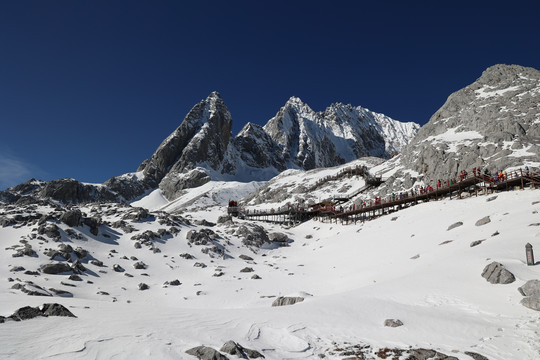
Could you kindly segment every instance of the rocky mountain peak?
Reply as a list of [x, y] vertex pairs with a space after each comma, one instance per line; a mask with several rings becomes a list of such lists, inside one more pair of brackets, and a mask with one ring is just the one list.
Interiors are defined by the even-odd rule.
[[[368, 117], [352, 105], [334, 104], [324, 113], [316, 113], [298, 97], [292, 96], [277, 113], [264, 127], [248, 122], [236, 137], [232, 138], [232, 117], [219, 92], [213, 92], [191, 109], [181, 123], [158, 147], [149, 159], [142, 162], [136, 172], [113, 177], [102, 185], [88, 185], [66, 180], [51, 184], [32, 181], [8, 193], [0, 194], [1, 198], [10, 200], [22, 196], [17, 192], [26, 192], [67, 202], [81, 202], [106, 199], [116, 199], [120, 201], [130, 201], [158, 188], [167, 199], [175, 199], [183, 189], [202, 185], [212, 179], [219, 180], [261, 181], [270, 179], [286, 169], [311, 169], [338, 165], [365, 156], [376, 156], [389, 157], [388, 144], [394, 141], [375, 120], [376, 116]], [[398, 132], [391, 135], [407, 143], [416, 132]], [[330, 113], [334, 114], [334, 118], [324, 118]], [[386, 118], [388, 122], [398, 124], [394, 120]], [[63, 193], [70, 193], [64, 198]]]
[[[409, 169], [408, 178], [414, 177], [428, 183], [442, 179], [455, 178], [461, 170], [471, 171], [475, 166], [492, 171], [505, 170], [527, 166], [535, 167], [540, 165], [540, 91], [540, 70], [514, 65], [495, 65], [485, 70], [479, 79], [462, 89], [450, 95], [445, 103], [420, 130], [415, 138], [390, 165]], [[405, 180], [405, 187], [412, 185], [413, 181]], [[392, 178], [402, 177], [402, 173], [398, 172]], [[402, 183], [398, 181], [392, 187]]]

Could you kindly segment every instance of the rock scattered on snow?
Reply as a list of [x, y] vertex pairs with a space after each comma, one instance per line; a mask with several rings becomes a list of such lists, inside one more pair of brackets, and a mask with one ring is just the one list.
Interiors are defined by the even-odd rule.
[[490, 223], [491, 221], [489, 216], [487, 216], [483, 217], [484, 218], [478, 220], [475, 224], [475, 226], [480, 226]]
[[230, 340], [221, 347], [220, 351], [231, 355], [235, 355], [238, 357], [246, 359], [247, 358], [256, 358], [265, 357], [261, 353], [255, 350], [245, 348], [241, 345], [231, 340]]
[[481, 243], [485, 241], [485, 239], [481, 240], [478, 240], [471, 242], [470, 247], [474, 247], [481, 244]]
[[397, 327], [402, 326], [404, 325], [402, 321], [398, 319], [386, 319], [384, 322], [384, 326], [387, 327]]
[[274, 232], [267, 235], [271, 242], [287, 243], [289, 239], [287, 235], [283, 233], [278, 232]]
[[139, 283], [138, 288], [140, 290], [145, 290], [149, 289], [149, 286], [147, 284], [143, 283]]
[[529, 280], [522, 286], [517, 289], [525, 298], [521, 300], [521, 304], [526, 307], [533, 310], [540, 311], [540, 280]]
[[41, 266], [41, 270], [43, 273], [50, 274], [59, 274], [63, 273], [72, 272], [72, 268], [67, 264], [63, 263], [49, 263], [51, 264], [46, 264]]
[[197, 357], [197, 359], [202, 360], [228, 360], [228, 358], [216, 350], [212, 348], [204, 346], [199, 346], [190, 349], [185, 352], [188, 354]]
[[291, 305], [304, 301], [304, 298], [302, 297], [278, 297], [277, 300], [276, 298], [272, 304], [272, 307], [281, 306]]
[[520, 303], [524, 306], [528, 308], [536, 311], [540, 311], [540, 297], [529, 296], [522, 299]]
[[232, 216], [228, 215], [222, 215], [221, 217], [220, 215], [217, 221], [217, 224], [224, 225], [231, 225], [233, 224], [233, 220]]
[[134, 262], [133, 267], [136, 269], [146, 269], [147, 267], [147, 266], [144, 262], [140, 261], [135, 263]]
[[[13, 313], [9, 318], [15, 321], [19, 321], [31, 319], [37, 317], [60, 316], [73, 317], [77, 317], [62, 305], [57, 303], [48, 303], [43, 305], [41, 309], [38, 307], [33, 307], [27, 306], [20, 308]], [[4, 322], [5, 317], [0, 317], [0, 323]]]
[[466, 351], [465, 354], [469, 356], [475, 360], [489, 360], [488, 358], [484, 356], [474, 352]]
[[41, 310], [44, 315], [47, 316], [60, 316], [73, 317], [77, 317], [62, 305], [57, 303], [46, 303], [48, 304], [44, 304]]
[[534, 279], [536, 280], [531, 280], [527, 281], [524, 285], [518, 288], [518, 291], [524, 296], [533, 296], [540, 297], [540, 280]]
[[515, 278], [513, 274], [509, 271], [501, 264], [497, 262], [493, 262], [487, 266], [483, 269], [482, 276], [489, 282], [493, 284], [508, 284], [514, 282]]
[[270, 242], [268, 235], [263, 227], [259, 225], [251, 224], [244, 224], [237, 229], [235, 234], [243, 239], [242, 244], [246, 246], [260, 247], [264, 244]]
[[70, 227], [79, 226], [82, 224], [82, 212], [78, 209], [74, 209], [76, 210], [70, 210], [65, 212], [61, 215], [59, 220]]
[[447, 232], [448, 231], [463, 225], [463, 222], [459, 221], [460, 222], [457, 222], [451, 225], [447, 228]]

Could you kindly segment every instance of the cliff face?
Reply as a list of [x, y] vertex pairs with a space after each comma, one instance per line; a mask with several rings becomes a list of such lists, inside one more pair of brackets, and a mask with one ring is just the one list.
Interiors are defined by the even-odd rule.
[[410, 186], [417, 179], [429, 183], [442, 179], [455, 177], [463, 169], [470, 171], [474, 166], [493, 171], [529, 166], [536, 167], [540, 165], [540, 70], [514, 65], [495, 65], [484, 71], [480, 78], [470, 85], [450, 95], [446, 102], [420, 130], [411, 143], [404, 148], [400, 156], [388, 162], [386, 168], [400, 169], [388, 182], [388, 189], [397, 189]]

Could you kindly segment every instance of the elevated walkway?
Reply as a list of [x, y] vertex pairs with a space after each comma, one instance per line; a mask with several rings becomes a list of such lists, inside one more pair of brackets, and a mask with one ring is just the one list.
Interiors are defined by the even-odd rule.
[[344, 223], [363, 221], [410, 206], [423, 202], [445, 198], [460, 197], [463, 192], [468, 192], [472, 194], [487, 193], [498, 191], [521, 189], [528, 185], [534, 188], [540, 186], [540, 173], [526, 174], [521, 171], [514, 171], [502, 180], [495, 181], [488, 176], [480, 175], [468, 177], [460, 181], [448, 181], [442, 186], [434, 189], [430, 187], [424, 191], [409, 191], [391, 195], [383, 199], [379, 198], [363, 203], [358, 206], [352, 205], [345, 209], [341, 205], [349, 201], [374, 184], [367, 184], [349, 196], [338, 198], [313, 205], [308, 209], [297, 206], [288, 206], [267, 210], [251, 210], [246, 208], [238, 207], [228, 209], [228, 213], [236, 213], [242, 218], [295, 225], [313, 218], [323, 221], [334, 221]]

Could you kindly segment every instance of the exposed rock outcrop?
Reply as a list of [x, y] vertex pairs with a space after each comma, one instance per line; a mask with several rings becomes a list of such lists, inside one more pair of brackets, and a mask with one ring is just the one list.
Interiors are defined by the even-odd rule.
[[277, 297], [272, 304], [273, 307], [280, 306], [284, 306], [296, 304], [296, 303], [304, 301], [304, 298], [302, 297]]
[[228, 360], [228, 358], [216, 350], [212, 348], [204, 346], [197, 346], [199, 347], [192, 348], [186, 351], [187, 354], [197, 357], [197, 359], [202, 360]]
[[482, 275], [487, 281], [493, 284], [508, 284], [514, 282], [515, 278], [513, 274], [509, 271], [501, 264], [497, 262], [492, 262], [483, 269]]
[[249, 359], [265, 357], [259, 352], [255, 350], [245, 348], [241, 345], [231, 340], [223, 345], [220, 350], [222, 352], [242, 358], [251, 358]]
[[402, 168], [390, 177], [382, 193], [398, 191], [406, 187], [401, 179], [422, 180], [426, 183], [435, 184], [438, 179], [447, 179], [456, 178], [462, 169], [471, 173], [473, 168], [487, 169], [491, 172], [540, 162], [540, 128], [537, 123], [540, 111], [537, 105], [540, 101], [540, 70], [514, 65], [495, 65], [485, 70], [479, 79], [470, 85], [450, 95], [445, 103], [419, 131], [415, 138], [402, 151], [400, 155], [387, 163], [387, 169]]

